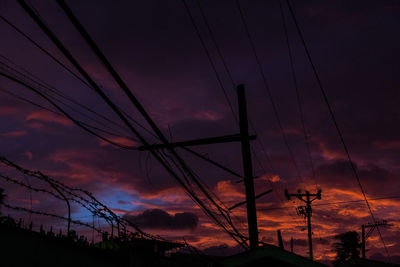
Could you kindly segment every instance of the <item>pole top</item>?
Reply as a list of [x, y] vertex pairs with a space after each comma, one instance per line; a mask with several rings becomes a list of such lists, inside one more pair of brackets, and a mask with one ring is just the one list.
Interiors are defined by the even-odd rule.
[[317, 199], [321, 199], [321, 195], [322, 191], [320, 188], [317, 193]]
[[245, 88], [244, 84], [238, 84], [236, 88], [237, 93], [239, 97], [244, 97], [245, 92]]
[[287, 189], [285, 189], [284, 192], [285, 195], [287, 199], [288, 200], [292, 199], [291, 198], [290, 194], [289, 194]]

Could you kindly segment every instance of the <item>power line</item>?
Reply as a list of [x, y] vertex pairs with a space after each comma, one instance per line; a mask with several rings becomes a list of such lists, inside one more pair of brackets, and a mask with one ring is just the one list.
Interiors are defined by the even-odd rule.
[[[233, 115], [235, 121], [238, 122], [237, 116], [235, 114], [234, 109], [218, 71], [216, 65], [213, 60], [204, 40], [201, 35], [200, 31], [190, 10], [190, 9], [185, 0], [181, 0], [189, 17], [192, 25], [197, 36], [205, 53], [214, 73], [219, 86], [221, 89], [231, 111]], [[234, 175], [237, 176], [237, 174], [218, 163], [212, 162], [193, 151], [186, 148], [183, 148], [187, 151], [213, 164], [213, 165], [225, 170]], [[205, 183], [201, 181], [200, 177], [196, 177], [198, 181], [202, 182], [202, 186], [206, 187], [209, 192], [223, 205], [227, 208], [227, 206], [219, 199], [217, 195], [215, 195]], [[221, 211], [221, 213], [225, 214], [224, 217], [229, 215], [229, 211]], [[227, 219], [231, 219], [227, 217]]]
[[[182, 0], [183, 4], [184, 4], [185, 10], [189, 17], [192, 25], [197, 36], [206, 55], [212, 69], [214, 73], [219, 86], [223, 93], [226, 101], [230, 109], [234, 119], [238, 125], [238, 119], [236, 114], [233, 108], [233, 106], [228, 96], [227, 92], [214, 62], [203, 38], [198, 27], [191, 11], [185, 0]], [[229, 69], [217, 42], [214, 36], [213, 32], [209, 23], [201, 6], [199, 1], [196, 1], [202, 17], [205, 23], [208, 30], [210, 36], [219, 56], [228, 75], [233, 87], [235, 87], [235, 83], [232, 75]], [[260, 162], [256, 153], [252, 150], [253, 154], [255, 154], [256, 158]]]
[[[318, 206], [335, 205], [345, 204], [356, 203], [365, 202], [365, 200], [350, 200], [348, 201], [343, 201], [324, 203], [315, 204], [312, 206]], [[396, 199], [400, 199], [400, 196], [391, 196], [389, 197], [385, 197], [371, 198], [368, 200], [376, 201], [374, 200], [379, 200]], [[293, 208], [291, 207], [272, 207], [270, 208], [262, 208], [259, 210], [277, 210]]]
[[274, 99], [266, 77], [265, 72], [260, 60], [252, 37], [250, 33], [249, 28], [240, 4], [239, 0], [235, 0], [236, 5], [248, 39], [258, 67], [264, 86], [266, 90], [271, 103], [272, 109], [273, 107], [273, 112], [277, 121], [280, 131], [292, 162], [298, 176], [298, 181], [300, 182], [302, 180], [299, 168], [296, 162], [292, 149], [291, 149], [279, 115], [276, 104]]
[[[204, 22], [207, 28], [208, 32], [215, 47], [218, 55], [228, 76], [233, 88], [237, 87], [233, 77], [233, 76], [230, 70], [220, 47], [216, 39], [213, 31], [199, 0], [196, 1], [196, 2], [199, 9]], [[220, 77], [210, 56], [208, 49], [204, 44], [205, 44], [191, 13], [189, 8], [185, 8], [191, 18], [191, 21], [206, 53], [211, 64], [218, 81], [221, 81]], [[261, 147], [272, 170], [272, 162], [268, 154], [265, 149], [261, 139], [257, 139], [257, 140]], [[254, 155], [256, 160], [260, 166], [264, 173], [267, 173], [262, 163], [254, 149], [252, 147], [252, 151]], [[251, 119], [249, 119], [250, 126], [257, 136], [256, 129]], [[231, 107], [232, 114], [237, 124], [238, 124], [237, 115]], [[229, 97], [226, 97], [226, 100], [229, 106], [232, 107]], [[223, 91], [226, 96], [226, 91], [221, 82], [220, 87]]]
[[62, 116], [63, 118], [63, 114], [60, 113], [44, 106], [34, 102], [26, 98], [25, 98], [13, 93], [6, 89], [0, 87], [0, 91], [13, 97], [19, 100], [30, 104], [39, 108], [50, 112], [59, 116]]
[[[237, 116], [233, 108], [232, 107], [232, 103], [227, 95], [226, 91], [219, 74], [212, 59], [209, 51], [202, 37], [198, 28], [191, 12], [185, 1], [183, 0], [187, 12], [191, 20], [192, 24], [205, 52], [214, 72], [219, 83], [221, 89], [224, 93], [227, 103], [231, 107], [231, 111], [236, 123], [238, 123]], [[233, 87], [237, 86], [230, 71], [228, 65], [215, 37], [204, 11], [199, 1], [197, 0], [196, 2], [199, 9], [204, 22], [207, 28], [212, 41], [223, 64], [225, 70], [230, 80]], [[253, 150], [255, 156], [261, 167], [265, 170], [262, 165], [262, 164], [257, 155]], [[251, 126], [255, 133], [255, 127], [254, 127], [250, 119]]]
[[83, 124], [72, 117], [67, 113], [58, 105], [52, 100], [41, 92], [33, 87], [22, 81], [5, 73], [1, 71], [0, 70], [0, 75], [6, 78], [27, 88], [34, 92], [43, 98], [47, 101], [57, 109], [65, 116], [77, 125], [86, 131], [95, 136], [113, 145], [126, 149], [132, 150], [136, 150], [136, 147], [132, 146], [127, 146], [120, 144], [117, 143], [103, 136], [98, 134], [92, 130], [91, 130]]
[[[311, 152], [310, 144], [306, 128], [305, 122], [305, 118], [301, 100], [300, 90], [298, 82], [294, 65], [294, 61], [291, 47], [289, 37], [286, 21], [285, 14], [282, 5], [281, 0], [277, 0], [279, 5], [280, 12], [282, 23], [288, 54], [290, 69], [293, 83], [296, 95], [297, 105], [298, 108], [301, 127], [303, 131], [304, 141], [309, 162], [311, 170], [312, 179], [314, 180], [316, 190], [319, 190], [320, 188], [316, 178], [316, 174]], [[319, 230], [316, 231], [320, 239], [321, 238]]]
[[[185, 4], [185, 9], [189, 16], [194, 29], [201, 43], [202, 47], [206, 54], [210, 64], [213, 70], [219, 85], [225, 96], [225, 98], [231, 110], [233, 116], [237, 124], [238, 122], [237, 117], [235, 112], [233, 108], [232, 109], [232, 104], [228, 96], [219, 74], [216, 68], [216, 66], [211, 57], [211, 55], [207, 47], [203, 38], [200, 33], [199, 29], [189, 8], [185, 1], [183, 0], [184, 6]], [[199, 1], [196, 1], [202, 17], [205, 23], [213, 43], [221, 60], [223, 64], [224, 68], [228, 75], [233, 87], [235, 87], [235, 83], [232, 75], [228, 67], [227, 63], [217, 42], [210, 25], [206, 17], [203, 9]], [[266, 173], [265, 169], [257, 154], [252, 147], [252, 151], [257, 161], [262, 169]], [[271, 161], [263, 146], [262, 142], [258, 138], [257, 140], [261, 145], [267, 159], [270, 163], [272, 165]], [[255, 127], [250, 119], [250, 125], [255, 133], [256, 132]], [[273, 183], [269, 180], [271, 187]]]
[[[63, 117], [65, 116], [63, 114], [53, 110], [35, 102], [28, 99], [20, 96], [11, 92], [10, 91], [0, 87], [0, 91], [13, 97], [19, 100], [30, 104], [39, 108], [50, 112], [58, 116]], [[129, 137], [124, 136], [117, 134], [111, 132], [97, 127], [81, 121], [79, 121], [81, 124], [89, 128], [91, 128], [100, 132], [102, 132], [112, 136], [125, 138], [130, 139]]]
[[[222, 216], [227, 219], [225, 214], [221, 208], [210, 195], [204, 187], [198, 180], [194, 174], [182, 159], [172, 147], [168, 145], [168, 141], [137, 99], [136, 98], [124, 82], [98, 47], [68, 7], [64, 1], [57, 1], [57, 2], [69, 18], [72, 23], [81, 34], [98, 57], [105, 66], [112, 76], [134, 105], [143, 116], [164, 144], [166, 144], [169, 151], [178, 162], [179, 166], [183, 169], [183, 172], [187, 174], [203, 193], [206, 197], [219, 211]], [[237, 232], [236, 228], [231, 224], [231, 227]]]
[[[233, 88], [235, 88], [236, 84], [220, 47], [215, 37], [215, 35], [199, 0], [195, 0], [200, 11], [200, 13], [207, 28], [209, 34], [223, 65], [224, 69], [228, 76]], [[220, 77], [216, 68], [210, 56], [208, 49], [205, 45], [205, 43], [199, 31], [195, 21], [192, 16], [190, 10], [185, 4], [186, 10], [190, 17], [194, 28], [201, 42], [202, 46], [206, 53], [218, 81], [221, 81]], [[272, 172], [276, 174], [277, 172], [273, 166], [272, 161], [266, 150], [262, 141], [258, 138], [257, 140], [263, 152], [265, 157], [271, 168]], [[265, 175], [267, 173], [265, 168], [262, 162], [252, 146], [252, 152], [255, 157], [256, 162], [257, 162]], [[257, 136], [256, 129], [251, 119], [249, 119], [250, 126]], [[231, 107], [232, 114], [237, 124], [238, 122], [237, 117], [233, 109]], [[275, 189], [273, 190], [278, 199], [283, 203], [282, 199]], [[271, 188], [274, 188], [273, 184], [268, 176], [267, 178]], [[225, 95], [226, 93], [224, 86], [220, 82], [220, 87], [223, 91]], [[232, 107], [229, 97], [226, 97], [226, 102], [227, 100], [229, 106]]]
[[[35, 41], [20, 29], [0, 14], [0, 18], [12, 28], [33, 44], [40, 50], [48, 56], [58, 64], [66, 70], [90, 89], [93, 90], [93, 88], [83, 79], [76, 74], [68, 67], [59, 60], [47, 50], [41, 46]], [[92, 110], [88, 107], [80, 103], [73, 99], [69, 98], [64, 95], [59, 94], [63, 94], [59, 91], [57, 89], [55, 93], [56, 93], [70, 101], [87, 110], [90, 112], [95, 114], [99, 116], [107, 121], [111, 123], [116, 124], [113, 120], [111, 120], [104, 116]], [[121, 112], [130, 120], [137, 125], [145, 130], [149, 132], [150, 131], [134, 119], [131, 116], [121, 109]], [[39, 15], [36, 11], [36, 15], [38, 15], [39, 17]], [[117, 124], [117, 126], [121, 127], [121, 126]], [[40, 81], [40, 79], [36, 78], [37, 79]]]
[[[243, 25], [253, 53], [256, 61], [257, 66], [261, 76], [262, 80], [268, 96], [270, 100], [274, 115], [276, 119], [285, 145], [289, 153], [289, 156], [292, 162], [294, 167], [297, 174], [297, 178], [298, 182], [301, 182], [302, 178], [292, 150], [290, 147], [288, 140], [281, 121], [271, 90], [267, 81], [267, 79], [256, 49], [255, 44], [249, 30], [249, 28], [240, 4], [239, 0], [235, 0], [236, 6], [239, 12], [241, 20]], [[261, 146], [273, 172], [278, 173], [274, 169], [272, 162], [265, 149], [263, 144], [261, 142]], [[283, 202], [282, 197], [278, 196], [280, 201]], [[268, 182], [272, 185], [271, 181]]]
[[[324, 101], [329, 111], [330, 116], [338, 133], [339, 137], [344, 149], [350, 165], [356, 179], [361, 192], [363, 196], [371, 217], [374, 223], [376, 221], [373, 213], [360, 180], [360, 177], [351, 157], [349, 150], [346, 144], [342, 133], [340, 129], [336, 118], [325, 90], [323, 86], [315, 65], [313, 61], [309, 50], [295, 15], [292, 7], [289, 0], [286, 0], [287, 5], [299, 36], [304, 49], [308, 60], [312, 69], [317, 82], [319, 88], [323, 96]], [[389, 253], [380, 231], [378, 226], [377, 228], [378, 232], [383, 245], [389, 258]]]
[[[195, 0], [199, 9], [204, 22], [207, 28], [208, 32], [215, 47], [218, 55], [228, 76], [232, 86], [234, 89], [236, 86], [233, 76], [229, 68], [224, 56], [216, 39], [215, 35], [207, 18], [199, 0]], [[192, 24], [201, 42], [202, 46], [206, 53], [213, 70], [219, 83], [221, 90], [223, 90], [227, 102], [231, 109], [232, 114], [237, 124], [238, 124], [237, 116], [233, 108], [232, 109], [232, 104], [229, 98], [223, 85], [218, 72], [212, 60], [209, 52], [195, 22], [188, 6], [185, 3], [186, 10], [189, 15], [191, 19]], [[262, 164], [257, 154], [252, 148], [253, 155], [254, 154], [256, 159], [260, 166], [264, 171], [266, 173], [265, 169]], [[264, 147], [260, 139], [257, 139], [266, 155], [267, 160], [272, 164], [268, 155], [265, 151]], [[250, 125], [252, 129], [257, 136], [257, 132], [253, 124], [251, 119], [249, 119]]]
[[278, 0], [280, 9], [281, 18], [282, 20], [282, 24], [284, 31], [288, 54], [289, 58], [290, 68], [295, 91], [296, 93], [296, 97], [299, 114], [301, 125], [303, 131], [306, 148], [309, 160], [313, 178], [317, 189], [318, 188], [316, 177], [315, 169], [311, 153], [310, 145], [306, 129], [305, 122], [304, 113], [301, 101], [300, 91], [294, 65], [292, 50], [289, 39], [289, 36], [287, 28], [286, 20], [283, 9], [282, 5], [281, 0]]
[[[237, 117], [235, 114], [232, 103], [231, 103], [221, 78], [218, 72], [215, 64], [211, 57], [211, 55], [207, 48], [205, 42], [202, 37], [198, 27], [197, 26], [193, 16], [185, 0], [182, 0], [183, 3], [186, 11], [189, 16], [191, 22], [196, 34], [198, 37], [202, 46], [203, 50], [204, 50], [206, 55], [215, 75], [220, 88], [222, 89], [224, 96], [236, 121], [238, 121]], [[220, 52], [218, 48], [219, 54]], [[226, 64], [225, 61], [224, 64]]]
[[89, 84], [76, 74], [69, 68], [63, 63], [54, 56], [48, 51], [30, 37], [21, 30], [7, 19], [1, 15], [0, 14], [0, 18], [7, 24], [25, 38], [38, 48], [40, 50], [48, 56], [64, 69], [71, 74], [76, 78], [80, 80], [80, 81], [88, 86], [89, 86]]
[[[143, 144], [148, 146], [147, 142], [141, 135], [127, 120], [116, 106], [104, 93], [83, 69], [58, 39], [23, 0], [18, 1], [25, 10], [35, 21], [56, 45], [92, 86], [95, 90], [120, 118], [141, 141]], [[74, 16], [64, 2], [58, 1], [60, 5], [85, 39], [95, 53], [100, 59], [120, 86], [130, 99], [156, 132], [159, 138], [166, 144], [168, 144], [168, 142], [137, 100], [130, 91], [105, 57]], [[150, 150], [155, 158], [162, 164], [169, 174], [175, 178], [178, 182], [186, 191], [209, 215], [213, 217], [216, 222], [240, 244], [244, 245], [238, 241], [208, 209], [203, 203], [180, 179], [177, 175], [167, 164], [154, 150]], [[181, 166], [188, 172], [188, 168], [172, 148], [170, 150], [174, 156], [178, 159]], [[208, 195], [205, 191], [206, 196]]]
[[[8, 64], [4, 62], [0, 62], [3, 66], [29, 81], [46, 90], [51, 92], [60, 97], [95, 115], [104, 120], [118, 127], [123, 130], [128, 130], [116, 122], [97, 112], [87, 106], [72, 98], [66, 95], [56, 88], [48, 84], [27, 70], [16, 64], [6, 57], [2, 55], [0, 55], [3, 59], [10, 63]], [[105, 123], [93, 118], [68, 104], [52, 95], [47, 92], [42, 92], [45, 94], [60, 103], [64, 105], [73, 111], [107, 128], [112, 129], [111, 127], [105, 124]], [[14, 67], [10, 66], [11, 63]]]
[[[220, 58], [224, 68], [234, 88], [236, 85], [236, 84], [230, 71], [227, 63], [219, 46], [211, 27], [210, 23], [209, 23], [201, 4], [199, 0], [196, 0], [197, 5], [199, 9], [204, 22], [208, 30], [210, 36], [218, 54]], [[229, 101], [229, 98], [227, 98], [227, 101]]]

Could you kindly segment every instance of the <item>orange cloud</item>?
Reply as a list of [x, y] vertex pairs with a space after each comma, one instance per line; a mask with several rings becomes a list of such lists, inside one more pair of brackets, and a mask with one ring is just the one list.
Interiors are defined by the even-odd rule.
[[279, 182], [281, 179], [279, 175], [275, 175], [273, 176], [265, 174], [260, 177], [256, 179], [258, 180], [267, 181], [269, 181], [275, 183], [275, 182]]
[[28, 115], [26, 118], [27, 121], [33, 120], [37, 120], [49, 122], [56, 123], [66, 126], [70, 127], [73, 126], [73, 122], [66, 118], [55, 114], [48, 111], [42, 110], [40, 111], [36, 111]]
[[349, 216], [359, 218], [367, 217], [371, 214], [366, 210], [354, 209], [341, 209], [336, 213], [339, 215], [345, 216]]
[[222, 199], [233, 200], [241, 199], [242, 201], [245, 199], [245, 195], [243, 191], [241, 190], [242, 186], [240, 184], [240, 187], [232, 184], [233, 183], [229, 180], [225, 180], [223, 181], [219, 181], [216, 186], [217, 195], [221, 197]]
[[[352, 190], [341, 189], [337, 188], [333, 188], [329, 189], [329, 194], [324, 195], [324, 199], [329, 200], [329, 196], [332, 200], [341, 199], [343, 199], [343, 196], [348, 196], [352, 198], [351, 200], [361, 200], [363, 199], [363, 195], [358, 191], [356, 192]], [[350, 199], [345, 199], [348, 200]]]

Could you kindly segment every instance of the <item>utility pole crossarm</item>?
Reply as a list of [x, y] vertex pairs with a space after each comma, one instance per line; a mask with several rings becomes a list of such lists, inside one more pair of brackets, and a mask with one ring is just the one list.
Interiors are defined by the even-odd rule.
[[[362, 258], [365, 259], [366, 259], [366, 241], [375, 228], [379, 227], [380, 226], [388, 226], [386, 219], [381, 221], [375, 221], [375, 223], [369, 223], [361, 225], [362, 231], [361, 237], [362, 237], [361, 247], [362, 253]], [[368, 229], [366, 228], [370, 228], [367, 233], [365, 233], [365, 229]]]
[[[140, 146], [138, 149], [141, 151], [153, 149], [164, 149], [170, 147], [180, 147], [193, 146], [202, 145], [213, 144], [222, 143], [233, 142], [237, 142], [241, 141], [241, 135], [239, 134], [234, 134], [230, 135], [222, 136], [206, 138], [176, 142], [171, 142], [167, 144], [156, 144], [152, 145]], [[256, 136], [255, 135], [251, 135], [250, 137], [249, 135], [249, 140], [255, 140]]]
[[296, 197], [301, 200], [305, 202], [308, 201], [302, 198], [305, 197], [316, 197], [310, 201], [312, 201], [316, 199], [321, 199], [321, 195], [322, 191], [320, 188], [317, 192], [318, 193], [312, 194], [308, 192], [310, 191], [305, 191], [305, 193], [301, 193], [301, 190], [298, 190], [298, 193], [294, 194], [289, 194], [287, 190], [285, 188], [285, 195], [288, 200], [292, 199], [290, 198], [292, 197]]
[[[246, 204], [246, 201], [241, 201], [243, 202], [238, 203], [233, 206], [229, 208], [228, 209], [228, 210], [232, 210], [244, 204]], [[269, 190], [260, 194], [256, 196], [255, 195], [255, 199], [257, 199], [273, 191], [272, 190], [272, 189]]]

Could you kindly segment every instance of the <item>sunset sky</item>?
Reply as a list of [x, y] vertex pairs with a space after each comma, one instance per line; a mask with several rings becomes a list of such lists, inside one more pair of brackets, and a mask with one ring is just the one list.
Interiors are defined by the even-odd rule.
[[[294, 193], [299, 189], [311, 191], [322, 190], [322, 199], [313, 201], [313, 234], [315, 259], [325, 261], [333, 259], [332, 243], [336, 234], [353, 230], [361, 233], [361, 225], [372, 221], [358, 183], [350, 167], [348, 159], [298, 35], [285, 1], [282, 1], [312, 161], [307, 151], [282, 20], [279, 1], [248, 0], [240, 3], [290, 148], [293, 153], [295, 164], [283, 139], [270, 97], [265, 87], [235, 1], [199, 0], [235, 84], [243, 83], [246, 87], [250, 133], [258, 136], [252, 143], [256, 195], [271, 189], [271, 193], [257, 200], [258, 223], [261, 241], [277, 245], [277, 229], [281, 230], [287, 249], [291, 237], [295, 238], [295, 252], [307, 256], [307, 240], [306, 221], [296, 213], [296, 207], [304, 204], [297, 200], [285, 200], [284, 189]], [[400, 4], [396, 0], [306, 1], [292, 1], [292, 6], [318, 73], [376, 219], [386, 219], [391, 226], [380, 229], [390, 256], [385, 251], [376, 231], [367, 240], [367, 257], [400, 263], [400, 125], [400, 81], [398, 68], [400, 57]], [[135, 221], [147, 232], [178, 240], [185, 239], [192, 245], [212, 253], [227, 254], [238, 251], [237, 243], [211, 221], [148, 151], [129, 150], [114, 146], [84, 131], [67, 118], [37, 107], [8, 94], [5, 90], [55, 111], [47, 101], [5, 77], [0, 77], [0, 155], [29, 169], [38, 170], [69, 185], [89, 190], [117, 213]], [[182, 1], [65, 1], [170, 142], [239, 133], [238, 126], [203, 47]], [[4, 64], [26, 71], [68, 96], [109, 119], [105, 120], [74, 104], [73, 109], [61, 104], [69, 114], [76, 119], [115, 134], [99, 133], [120, 144], [136, 147], [142, 145], [99, 96], [24, 38], [1, 19], [0, 72], [10, 71]], [[30, 4], [113, 102], [132, 117], [150, 129], [143, 118], [114, 81], [55, 1], [30, 0]], [[216, 196], [228, 206], [245, 200], [244, 187], [238, 178], [178, 148], [179, 154]], [[76, 73], [72, 66], [16, 1], [0, 1], [0, 14], [28, 35]], [[196, 1], [187, 0], [188, 6], [216, 68], [235, 113], [237, 109], [236, 93], [204, 21]], [[238, 172], [243, 173], [239, 142], [191, 147], [196, 151]], [[30, 207], [30, 193], [0, 180], [7, 196], [6, 202], [16, 206]], [[33, 193], [33, 208], [66, 216], [64, 203]], [[238, 228], [247, 235], [245, 206], [231, 211]], [[17, 214], [38, 223], [66, 224], [35, 215]], [[72, 217], [91, 223], [92, 216], [75, 206]], [[138, 127], [150, 144], [159, 142]], [[13, 212], [3, 208], [1, 213]]]

